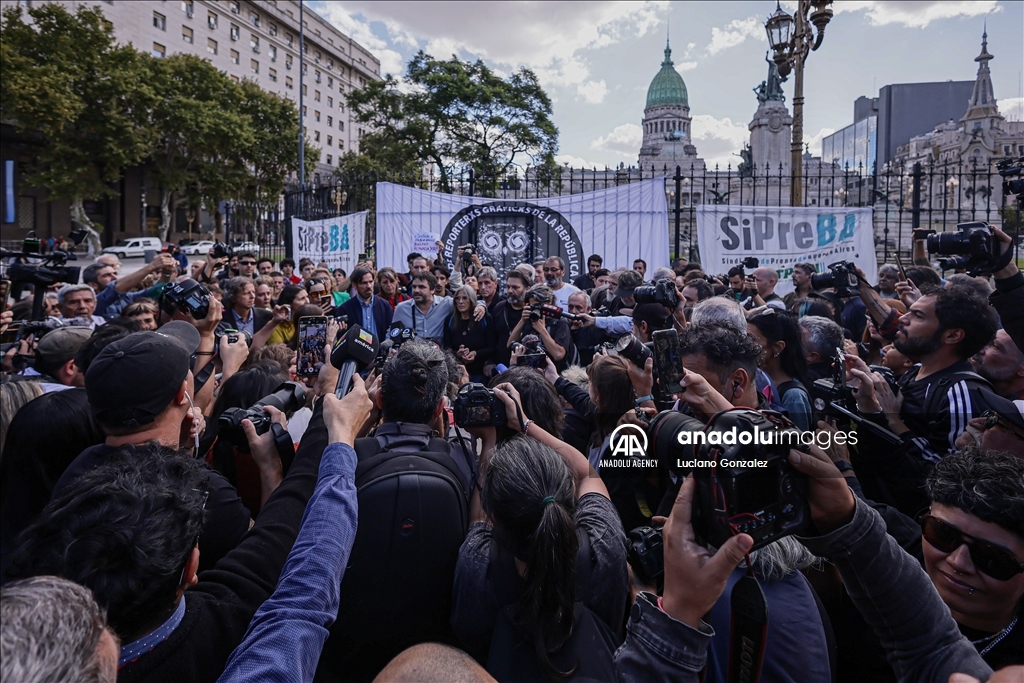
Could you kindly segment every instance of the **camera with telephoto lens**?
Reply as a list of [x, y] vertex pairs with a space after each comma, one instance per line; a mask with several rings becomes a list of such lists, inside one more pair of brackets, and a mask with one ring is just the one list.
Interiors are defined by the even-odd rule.
[[160, 298], [161, 309], [169, 315], [179, 312], [183, 314], [190, 315], [197, 320], [205, 318], [209, 311], [211, 294], [204, 285], [191, 278], [187, 278], [181, 281], [171, 284], [163, 289]]
[[614, 355], [618, 355], [623, 357], [630, 361], [638, 368], [643, 369], [648, 358], [653, 358], [653, 345], [644, 343], [629, 333], [620, 337], [614, 344]]
[[232, 247], [223, 243], [218, 242], [213, 245], [212, 250], [212, 254], [213, 258], [229, 258], [233, 255], [234, 251]]
[[1003, 179], [1002, 190], [1003, 195], [1017, 194], [1018, 209], [1024, 208], [1024, 156], [1005, 159], [996, 164], [997, 171]]
[[856, 273], [854, 264], [848, 261], [840, 261], [828, 265], [828, 272], [812, 274], [810, 278], [811, 286], [814, 290], [819, 291], [824, 289], [833, 288], [838, 296], [846, 298], [859, 295], [859, 279]]
[[[24, 283], [33, 285], [37, 290], [61, 283], [79, 283], [81, 269], [76, 266], [66, 266], [67, 260], [78, 260], [73, 251], [54, 250], [48, 255], [41, 255], [41, 240], [35, 236], [33, 231], [23, 239], [21, 252], [17, 252], [0, 249], [0, 257], [12, 259], [6, 267], [4, 278], [14, 283]], [[35, 297], [32, 309], [32, 319], [38, 320], [44, 319], [43, 310], [43, 297]], [[69, 237], [76, 247], [87, 237], [87, 231], [82, 227], [69, 232]], [[29, 262], [29, 259], [39, 259], [35, 262]]]
[[264, 405], [274, 407], [287, 414], [296, 411], [305, 404], [306, 389], [301, 383], [290, 381], [281, 384], [270, 394], [248, 408], [228, 408], [218, 417], [218, 436], [241, 450], [248, 451], [248, 442], [242, 427], [242, 421], [247, 419], [252, 422], [258, 435], [264, 434], [271, 429], [271, 416], [263, 410]]
[[744, 258], [741, 262], [742, 267], [746, 269], [755, 269], [759, 267], [759, 259], [753, 256]]
[[559, 307], [553, 304], [532, 304], [530, 307], [530, 321], [538, 321], [543, 317], [556, 319], [561, 318], [573, 322], [578, 320], [579, 316], [564, 311]]
[[633, 297], [637, 304], [654, 303], [673, 309], [679, 304], [679, 298], [674, 282], [667, 278], [663, 278], [651, 285], [646, 285], [638, 287], [634, 290]]
[[475, 245], [471, 244], [466, 244], [461, 247], [464, 256], [472, 256], [476, 250]]
[[957, 223], [957, 231], [927, 235], [927, 246], [929, 253], [949, 256], [953, 257], [938, 260], [942, 270], [954, 270], [965, 269], [971, 276], [986, 275], [997, 269], [998, 245], [991, 226], [984, 222]]
[[664, 411], [655, 416], [648, 429], [651, 441], [651, 449], [661, 465], [681, 478], [693, 472], [696, 482], [692, 513], [693, 530], [698, 539], [717, 547], [737, 533], [748, 533], [754, 540], [754, 550], [783, 537], [808, 530], [810, 522], [806, 477], [789, 466], [788, 456], [791, 449], [804, 450], [800, 431], [782, 414], [774, 411], [737, 408], [717, 413], [706, 425], [693, 417], [674, 411]]
[[470, 382], [462, 385], [459, 390], [453, 405], [454, 416], [456, 424], [461, 427], [476, 427], [497, 426], [506, 424], [507, 420], [505, 405], [495, 393], [495, 391], [482, 384]]

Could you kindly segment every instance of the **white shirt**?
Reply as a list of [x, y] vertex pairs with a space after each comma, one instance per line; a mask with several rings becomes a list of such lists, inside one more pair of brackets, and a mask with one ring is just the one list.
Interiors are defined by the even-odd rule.
[[555, 305], [563, 309], [567, 309], [568, 305], [568, 300], [571, 295], [582, 290], [569, 283], [565, 283], [557, 290], [552, 290]]

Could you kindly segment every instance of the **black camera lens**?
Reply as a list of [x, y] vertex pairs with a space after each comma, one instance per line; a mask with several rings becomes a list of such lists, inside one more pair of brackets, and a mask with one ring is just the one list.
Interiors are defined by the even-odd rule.
[[832, 272], [825, 272], [812, 274], [810, 278], [811, 287], [815, 290], [821, 290], [831, 288], [835, 286], [835, 280]]
[[646, 360], [653, 357], [653, 351], [641, 341], [632, 335], [622, 335], [615, 344], [614, 350], [616, 354], [626, 358], [639, 368], [643, 369], [645, 365]]
[[681, 444], [679, 440], [679, 434], [686, 432], [702, 432], [705, 424], [693, 417], [680, 412], [668, 410], [660, 413], [653, 419], [648, 429], [652, 444], [651, 450], [661, 466], [678, 475], [684, 476], [689, 473], [690, 467], [680, 466], [681, 461], [692, 460], [695, 455], [695, 446]]
[[927, 235], [927, 248], [930, 253], [946, 255], [953, 255], [963, 253], [963, 249], [968, 245], [963, 233], [954, 232]]

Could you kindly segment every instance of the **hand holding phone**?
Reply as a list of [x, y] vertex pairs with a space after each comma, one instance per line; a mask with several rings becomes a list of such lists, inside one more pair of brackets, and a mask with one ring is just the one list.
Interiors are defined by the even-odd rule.
[[328, 320], [326, 316], [306, 316], [299, 319], [298, 329], [297, 352], [296, 375], [300, 377], [315, 377], [327, 360], [326, 352], [327, 344], [327, 328]]
[[899, 273], [899, 281], [906, 281], [907, 278], [904, 269], [899, 253], [895, 253], [895, 259]]
[[657, 370], [659, 382], [663, 392], [670, 394], [680, 393], [683, 391], [680, 382], [684, 374], [681, 359], [681, 351], [678, 334], [675, 329], [655, 331], [652, 335], [654, 350], [655, 367]]

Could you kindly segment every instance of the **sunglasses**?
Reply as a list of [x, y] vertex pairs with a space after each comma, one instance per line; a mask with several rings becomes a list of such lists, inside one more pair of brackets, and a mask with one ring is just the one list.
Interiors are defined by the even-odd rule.
[[251, 266], [255, 266], [256, 265], [256, 261], [242, 261], [238, 263], [241, 265]]
[[932, 515], [926, 515], [921, 518], [922, 533], [927, 542], [941, 552], [950, 553], [966, 543], [973, 564], [981, 572], [999, 581], [1008, 581], [1018, 574], [1024, 573], [1024, 564], [1020, 563], [1010, 551], [992, 543], [969, 536], [955, 527]]
[[997, 425], [1020, 439], [1024, 440], [1024, 434], [1015, 425], [1005, 418], [1001, 416], [993, 410], [987, 410], [982, 415], [985, 419], [984, 430], [991, 429]]

